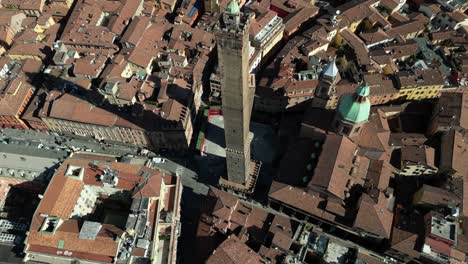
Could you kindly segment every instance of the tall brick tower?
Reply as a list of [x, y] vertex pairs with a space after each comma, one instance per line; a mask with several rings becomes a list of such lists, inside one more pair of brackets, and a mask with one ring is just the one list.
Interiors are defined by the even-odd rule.
[[253, 75], [249, 75], [249, 32], [250, 20], [248, 16], [241, 13], [239, 5], [236, 0], [232, 0], [227, 6], [221, 22], [220, 29], [216, 34], [218, 57], [221, 76], [222, 108], [224, 120], [225, 139], [226, 145], [227, 180], [236, 184], [244, 185], [247, 181], [250, 173], [250, 145], [249, 132], [250, 120], [253, 102], [254, 88], [255, 83]]

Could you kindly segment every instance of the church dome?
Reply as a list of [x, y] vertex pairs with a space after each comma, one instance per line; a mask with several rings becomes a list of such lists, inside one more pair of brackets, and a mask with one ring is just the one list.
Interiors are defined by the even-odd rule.
[[236, 0], [231, 0], [228, 4], [225, 11], [228, 15], [239, 15], [240, 13], [240, 9], [239, 5]]
[[368, 120], [370, 113], [371, 104], [367, 97], [369, 94], [369, 87], [364, 84], [360, 84], [357, 88], [354, 94], [350, 95], [344, 96], [340, 103], [338, 108], [338, 112], [342, 119], [346, 120], [350, 122], [357, 123], [364, 122]]
[[370, 90], [368, 86], [364, 84], [359, 85], [356, 89], [356, 91], [355, 91], [358, 96], [365, 97], [369, 96], [370, 92]]

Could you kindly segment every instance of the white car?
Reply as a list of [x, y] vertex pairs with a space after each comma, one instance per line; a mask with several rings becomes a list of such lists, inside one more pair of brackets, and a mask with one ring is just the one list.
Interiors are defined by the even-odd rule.
[[153, 162], [158, 163], [156, 164], [165, 163], [166, 160], [165, 159], [160, 157], [155, 157], [157, 158], [153, 158]]

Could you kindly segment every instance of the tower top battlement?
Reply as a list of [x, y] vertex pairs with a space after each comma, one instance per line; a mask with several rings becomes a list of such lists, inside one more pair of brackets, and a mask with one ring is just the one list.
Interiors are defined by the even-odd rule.
[[220, 27], [221, 31], [226, 32], [234, 32], [240, 34], [248, 34], [249, 27], [250, 23], [250, 19], [252, 19], [252, 14], [248, 14], [241, 12], [239, 4], [236, 0], [231, 0], [227, 6], [224, 13], [221, 17], [220, 23]]

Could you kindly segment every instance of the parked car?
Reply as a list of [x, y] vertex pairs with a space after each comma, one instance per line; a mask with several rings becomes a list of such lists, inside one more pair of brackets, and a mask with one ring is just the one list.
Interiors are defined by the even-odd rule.
[[160, 157], [155, 157], [157, 158], [153, 158], [153, 162], [157, 163], [158, 164], [165, 163], [166, 160], [165, 159]]

